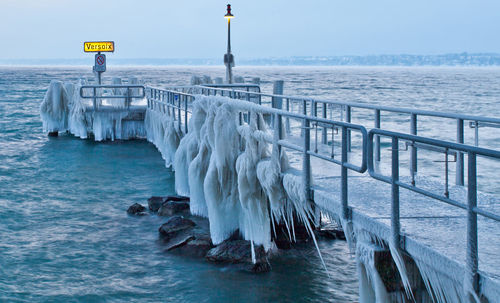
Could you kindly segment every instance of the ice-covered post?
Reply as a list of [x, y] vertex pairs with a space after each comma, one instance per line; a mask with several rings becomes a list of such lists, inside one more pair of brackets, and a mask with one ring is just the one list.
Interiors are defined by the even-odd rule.
[[[284, 81], [282, 80], [278, 80], [273, 82], [273, 95], [283, 95], [283, 89]], [[282, 98], [273, 96], [272, 99], [272, 106], [273, 108], [282, 109]], [[274, 125], [275, 119], [274, 121], [274, 116], [272, 116], [272, 125]]]
[[223, 16], [227, 19], [228, 23], [228, 29], [227, 52], [224, 56], [224, 63], [226, 66], [226, 82], [229, 84], [233, 83], [232, 71], [232, 67], [234, 67], [234, 57], [231, 52], [230, 35], [230, 22], [233, 17], [234, 19], [234, 15], [231, 12], [231, 5], [227, 3], [227, 12], [225, 16]]
[[[463, 186], [464, 184], [464, 154], [459, 151], [457, 151], [456, 166], [456, 185], [460, 185]], [[459, 143], [463, 144], [464, 142], [464, 120], [462, 119], [457, 119], [457, 143]]]

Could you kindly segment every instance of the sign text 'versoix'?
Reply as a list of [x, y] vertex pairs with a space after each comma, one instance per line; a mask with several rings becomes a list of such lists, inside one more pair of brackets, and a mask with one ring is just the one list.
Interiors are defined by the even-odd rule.
[[114, 42], [110, 41], [102, 41], [98, 42], [84, 42], [84, 52], [114, 52]]

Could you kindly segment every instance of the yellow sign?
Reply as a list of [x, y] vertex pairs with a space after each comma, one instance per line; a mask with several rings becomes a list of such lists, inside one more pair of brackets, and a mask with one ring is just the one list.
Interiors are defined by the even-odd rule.
[[112, 41], [102, 41], [98, 42], [84, 42], [84, 52], [114, 52], [114, 42]]

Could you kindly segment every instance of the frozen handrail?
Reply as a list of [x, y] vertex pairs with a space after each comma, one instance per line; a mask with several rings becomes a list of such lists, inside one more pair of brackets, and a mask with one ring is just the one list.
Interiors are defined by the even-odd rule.
[[[410, 115], [410, 134], [417, 135], [417, 128], [418, 116], [423, 116], [450, 119], [456, 120], [456, 143], [464, 143], [464, 129], [465, 121], [469, 121], [469, 127], [474, 129], [474, 141], [476, 146], [479, 146], [479, 127], [491, 127], [500, 128], [500, 118], [496, 118], [463, 114], [432, 111], [415, 109], [373, 105], [356, 102], [336, 101], [312, 98], [302, 96], [280, 95], [223, 88], [200, 86], [194, 86], [190, 92], [196, 92], [205, 93], [209, 95], [227, 95], [235, 98], [248, 100], [251, 98], [259, 98], [259, 104], [262, 104], [262, 98], [266, 97], [270, 99], [277, 98], [285, 100], [286, 110], [290, 110], [290, 103], [301, 103], [303, 108], [303, 113], [313, 116], [320, 116], [326, 119], [328, 106], [338, 106], [342, 107], [345, 113], [342, 119], [347, 122], [351, 122], [352, 114], [352, 109], [370, 109], [374, 111], [373, 128], [381, 128], [381, 112], [390, 112]], [[456, 169], [455, 184], [464, 186], [464, 154], [459, 152], [456, 157]], [[410, 169], [413, 176], [417, 171], [417, 166], [418, 159], [417, 154], [418, 146], [411, 146], [411, 151], [410, 158], [411, 164]], [[375, 151], [375, 157], [377, 161], [380, 160], [380, 141], [376, 136]], [[322, 142], [326, 143], [326, 129], [322, 133]], [[350, 135], [348, 132], [348, 142], [350, 143]], [[350, 152], [350, 145], [348, 149]]]
[[[264, 134], [263, 138], [268, 142], [276, 144], [280, 147], [284, 147], [302, 152], [302, 180], [306, 199], [314, 200], [313, 186], [311, 181], [312, 177], [311, 156], [337, 164], [341, 166], [341, 183], [339, 218], [349, 221], [353, 218], [353, 210], [348, 204], [348, 169], [361, 173], [368, 171], [371, 178], [391, 184], [392, 188], [391, 203], [391, 235], [389, 240], [399, 247], [405, 249], [405, 239], [400, 230], [401, 223], [399, 213], [399, 189], [403, 188], [467, 211], [467, 250], [466, 277], [476, 294], [480, 293], [478, 265], [479, 264], [478, 243], [477, 214], [496, 221], [500, 221], [499, 215], [479, 207], [477, 203], [477, 168], [476, 155], [500, 160], [500, 151], [408, 134], [389, 131], [376, 128], [368, 132], [364, 126], [342, 121], [336, 121], [304, 113], [300, 114], [247, 102], [240, 100], [228, 101], [230, 105], [240, 111], [240, 123], [244, 121], [241, 115], [249, 111], [253, 111], [269, 115], [274, 118], [274, 137]], [[399, 141], [406, 142], [407, 146], [423, 148], [433, 151], [444, 153], [446, 157], [445, 165], [448, 166], [447, 155], [457, 156], [467, 154], [468, 160], [467, 204], [450, 198], [447, 194], [443, 196], [424, 188], [402, 182], [399, 178]], [[193, 101], [196, 96], [190, 93], [158, 89], [148, 87], [148, 108], [173, 115], [174, 120], [178, 121], [180, 127], [182, 120], [187, 131], [188, 114], [189, 102]], [[312, 126], [332, 130], [332, 135], [335, 128], [341, 128], [341, 138], [342, 155], [341, 160], [326, 157], [311, 149], [311, 134]], [[392, 176], [385, 176], [375, 170], [375, 162], [380, 155], [376, 150], [379, 145], [380, 137], [388, 137], [392, 139]], [[295, 144], [284, 138], [283, 117], [302, 121], [303, 141], [302, 146]], [[348, 161], [348, 152], [350, 131], [358, 131], [361, 135], [362, 164], [358, 167]], [[239, 97], [236, 91], [230, 91], [229, 97]], [[309, 98], [308, 102], [315, 101]], [[205, 93], [207, 88], [203, 87]]]
[[[93, 99], [93, 109], [96, 110], [97, 108], [97, 99], [104, 99], [102, 98], [111, 99], [121, 99], [125, 98], [125, 105], [128, 109], [130, 107], [131, 99], [141, 98], [139, 99], [145, 98], [145, 87], [142, 85], [84, 85], [80, 87], [80, 97], [86, 99]], [[98, 89], [123, 89], [125, 93], [122, 95], [109, 95], [103, 96], [98, 94]], [[134, 94], [137, 90], [139, 90], [143, 93]]]
[[[270, 115], [274, 117], [274, 130], [276, 138], [264, 138], [270, 143], [276, 143], [280, 149], [283, 147], [302, 152], [303, 157], [302, 166], [302, 173], [304, 185], [305, 195], [309, 201], [313, 199], [311, 162], [310, 157], [312, 156], [341, 166], [341, 181], [340, 188], [342, 204], [342, 219], [349, 219], [351, 211], [348, 206], [348, 169], [363, 174], [367, 169], [367, 131], [364, 126], [319, 117], [315, 117], [289, 112], [284, 110], [267, 107], [249, 102], [237, 100], [232, 100], [230, 104], [235, 108], [240, 111], [240, 124], [244, 120], [242, 116], [243, 112], [253, 111], [259, 113]], [[195, 95], [188, 93], [159, 89], [148, 87], [148, 109], [155, 110], [170, 115], [178, 124], [179, 129], [184, 123], [184, 132], [188, 131], [187, 125], [189, 110], [189, 102], [194, 101]], [[332, 157], [327, 157], [316, 150], [311, 149], [310, 133], [313, 125], [333, 130], [339, 127], [342, 131], [341, 142], [341, 159], [339, 160]], [[294, 144], [284, 139], [283, 118], [295, 119], [302, 121], [302, 128], [304, 133], [302, 146]], [[348, 155], [348, 135], [352, 130], [361, 133], [361, 163], [358, 165], [349, 162]]]
[[[478, 239], [477, 214], [496, 221], [500, 221], [500, 216], [477, 207], [477, 156], [483, 156], [495, 159], [500, 160], [500, 152], [494, 150], [465, 145], [401, 133], [378, 129], [373, 129], [369, 131], [368, 150], [368, 171], [371, 177], [384, 182], [391, 184], [392, 189], [391, 200], [391, 237], [393, 242], [397, 245], [401, 244], [400, 237], [399, 189], [400, 187], [426, 196], [466, 210], [467, 212], [467, 242], [466, 263], [468, 275], [468, 281], [476, 293], [479, 293], [479, 285], [478, 266], [479, 262], [478, 249]], [[412, 144], [424, 144], [438, 148], [443, 148], [447, 154], [450, 150], [467, 154], [468, 158], [467, 195], [467, 205], [456, 200], [450, 199], [448, 195], [442, 196], [425, 189], [399, 181], [399, 140], [409, 142]], [[385, 176], [375, 171], [374, 158], [374, 140], [375, 136], [391, 137], [391, 145], [392, 149], [391, 158], [391, 176]]]

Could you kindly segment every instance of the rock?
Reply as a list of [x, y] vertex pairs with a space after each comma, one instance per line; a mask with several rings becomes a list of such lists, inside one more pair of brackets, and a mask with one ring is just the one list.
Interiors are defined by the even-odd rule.
[[[226, 241], [215, 247], [209, 250], [206, 256], [206, 259], [211, 262], [220, 263], [251, 263], [251, 245], [249, 241], [241, 240], [235, 240], [231, 241]], [[266, 255], [264, 250], [262, 246], [255, 247], [256, 258], [259, 262]]]
[[181, 216], [175, 216], [168, 219], [166, 223], [163, 224], [159, 229], [160, 236], [164, 241], [168, 241], [177, 236], [182, 232], [186, 231], [193, 228], [196, 224], [191, 220], [185, 218]]
[[148, 199], [148, 206], [151, 211], [156, 212], [157, 212], [165, 200], [163, 197], [157, 196], [152, 196], [152, 197]]
[[180, 196], [169, 196], [165, 197], [157, 196], [153, 196], [148, 199], [148, 205], [149, 209], [153, 212], [157, 212], [164, 203], [170, 201], [180, 202], [182, 201], [186, 203], [190, 201], [190, 197]]
[[165, 199], [165, 201], [178, 201], [176, 202], [182, 201], [189, 202], [190, 200], [190, 198], [185, 196], [167, 196]]
[[271, 266], [268, 260], [266, 259], [265, 259], [250, 265], [247, 270], [254, 273], [262, 273], [271, 271]]
[[175, 249], [175, 253], [177, 253], [184, 256], [197, 257], [204, 257], [206, 256], [208, 251], [214, 247], [210, 239], [210, 238], [196, 238], [193, 240], [189, 241], [184, 245]]
[[308, 242], [311, 238], [306, 227], [301, 223], [299, 221], [295, 221], [293, 226], [294, 230], [288, 231], [286, 224], [282, 223], [276, 225], [275, 229], [276, 233], [272, 232], [272, 238], [276, 245], [280, 249], [291, 249], [295, 243], [304, 243]]
[[338, 229], [318, 229], [320, 230], [315, 230], [315, 234], [317, 238], [323, 238], [333, 240], [337, 239], [344, 240], [346, 239], [343, 231]]
[[177, 239], [177, 241], [171, 241], [169, 242], [174, 242], [167, 247], [166, 251], [170, 251], [177, 248], [181, 247], [185, 245], [191, 241], [195, 239], [195, 238], [193, 235], [189, 234], [190, 235], [186, 235]]
[[127, 210], [127, 213], [133, 215], [145, 215], [144, 210], [145, 212], [146, 208], [140, 204], [136, 203], [132, 204]]
[[158, 210], [158, 215], [161, 216], [172, 216], [178, 213], [189, 211], [189, 207], [190, 209], [189, 203], [180, 201], [179, 202], [175, 201], [166, 201], [168, 202], [164, 202]]

